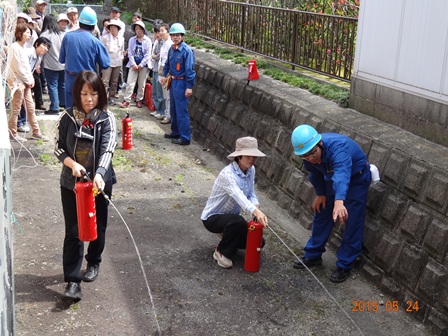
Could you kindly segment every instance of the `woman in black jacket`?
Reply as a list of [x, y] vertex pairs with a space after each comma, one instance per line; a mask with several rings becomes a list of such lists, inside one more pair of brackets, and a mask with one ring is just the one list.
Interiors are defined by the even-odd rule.
[[[117, 134], [115, 118], [113, 114], [107, 110], [107, 94], [99, 76], [94, 71], [82, 71], [76, 77], [73, 89], [73, 106], [62, 113], [56, 126], [56, 132], [55, 155], [63, 164], [60, 180], [62, 205], [65, 221], [65, 235], [63, 251], [63, 260], [64, 280], [68, 283], [62, 299], [79, 301], [82, 296], [80, 284], [82, 280], [89, 282], [94, 281], [98, 275], [101, 257], [105, 244], [105, 233], [107, 225], [108, 207], [108, 201], [103, 195], [111, 196], [112, 186], [116, 181], [115, 173], [112, 166], [112, 158], [117, 142]], [[103, 191], [95, 198], [98, 238], [90, 243], [85, 257], [87, 261], [87, 269], [85, 275], [81, 276], [81, 268], [84, 251], [84, 243], [78, 239], [78, 232], [76, 206], [76, 199], [74, 189], [77, 179], [82, 177], [86, 173], [93, 179], [93, 187]]]

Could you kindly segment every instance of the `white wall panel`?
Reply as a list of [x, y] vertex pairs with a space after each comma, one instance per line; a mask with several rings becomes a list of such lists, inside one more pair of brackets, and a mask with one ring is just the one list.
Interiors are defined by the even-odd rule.
[[359, 19], [355, 61], [355, 75], [370, 80], [407, 91], [425, 95], [448, 101], [448, 0], [362, 0]]

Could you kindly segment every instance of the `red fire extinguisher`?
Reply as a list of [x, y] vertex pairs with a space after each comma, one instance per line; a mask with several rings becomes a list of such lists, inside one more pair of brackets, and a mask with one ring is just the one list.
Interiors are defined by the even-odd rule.
[[132, 149], [132, 120], [127, 112], [125, 116], [122, 120], [122, 149], [127, 150]]
[[263, 230], [263, 225], [259, 223], [255, 219], [248, 222], [248, 230], [246, 246], [246, 253], [245, 258], [244, 269], [249, 272], [257, 272], [259, 271], [261, 252], [262, 248]]
[[257, 68], [256, 60], [249, 60], [248, 63], [248, 80], [247, 85], [249, 84], [251, 80], [258, 80], [259, 78], [259, 76]]
[[94, 191], [92, 182], [83, 179], [75, 184], [75, 190], [78, 222], [78, 234], [79, 240], [84, 241], [93, 241], [97, 239], [97, 229], [96, 212]]

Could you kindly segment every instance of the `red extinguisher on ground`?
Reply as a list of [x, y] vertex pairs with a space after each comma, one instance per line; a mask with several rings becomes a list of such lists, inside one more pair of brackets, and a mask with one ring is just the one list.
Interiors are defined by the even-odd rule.
[[263, 230], [263, 225], [257, 222], [255, 218], [248, 223], [248, 230], [246, 246], [246, 253], [245, 258], [244, 269], [249, 272], [257, 272], [259, 271], [261, 252], [262, 248]]
[[122, 148], [123, 150], [127, 150], [132, 149], [132, 120], [127, 112], [125, 116], [122, 120]]
[[76, 201], [78, 224], [78, 236], [79, 240], [84, 241], [93, 241], [97, 239], [97, 223], [96, 216], [95, 197], [95, 193], [92, 182], [82, 178], [81, 181], [77, 182], [74, 190], [76, 197]]
[[248, 63], [248, 80], [247, 85], [253, 80], [257, 80], [259, 79], [259, 75], [258, 73], [256, 60], [249, 60]]

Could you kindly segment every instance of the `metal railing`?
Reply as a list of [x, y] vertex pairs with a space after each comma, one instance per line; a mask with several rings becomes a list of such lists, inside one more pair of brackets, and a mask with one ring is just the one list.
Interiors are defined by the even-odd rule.
[[273, 59], [295, 66], [307, 69], [350, 82], [354, 62], [355, 44], [357, 25], [357, 19], [345, 17], [269, 7], [229, 1], [215, 0], [169, 0], [165, 2], [157, 2], [152, 9], [156, 16], [167, 22], [182, 22], [191, 33], [214, 40]]

